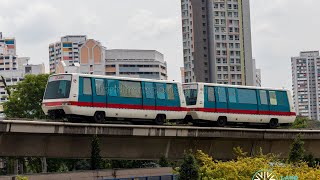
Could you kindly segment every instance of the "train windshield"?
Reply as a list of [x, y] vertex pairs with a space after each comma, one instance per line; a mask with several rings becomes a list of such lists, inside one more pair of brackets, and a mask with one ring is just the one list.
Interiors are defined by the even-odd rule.
[[49, 79], [48, 86], [47, 84], [45, 95], [44, 94], [44, 99], [60, 99], [69, 98], [71, 82], [71, 75], [58, 75], [54, 76], [51, 76]]
[[184, 93], [186, 100], [187, 105], [196, 105], [197, 101], [198, 88], [196, 84], [192, 84], [194, 85], [185, 85], [183, 86], [184, 90]]

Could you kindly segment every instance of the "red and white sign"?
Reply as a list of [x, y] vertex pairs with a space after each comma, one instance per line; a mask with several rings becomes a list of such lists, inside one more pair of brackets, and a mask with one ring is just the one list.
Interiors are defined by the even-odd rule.
[[49, 82], [56, 81], [64, 80], [69, 81], [71, 81], [71, 75], [53, 75], [55, 76], [51, 76], [49, 79]]

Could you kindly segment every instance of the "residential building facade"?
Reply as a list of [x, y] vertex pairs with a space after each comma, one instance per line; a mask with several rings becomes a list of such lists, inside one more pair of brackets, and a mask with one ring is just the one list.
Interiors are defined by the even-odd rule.
[[60, 61], [64, 61], [67, 66], [71, 66], [75, 63], [80, 63], [80, 47], [86, 42], [87, 38], [86, 36], [82, 35], [70, 35], [66, 36], [62, 36], [60, 41], [55, 43], [51, 43], [49, 46], [49, 59], [50, 73], [54, 73], [56, 72], [56, 68]]
[[245, 85], [256, 86], [256, 79], [255, 68], [252, 59], [251, 35], [250, 18], [250, 9], [249, 0], [181, 0], [182, 18], [183, 46], [184, 61], [185, 75], [184, 82], [205, 82], [225, 84]]
[[16, 85], [19, 82], [24, 80], [24, 76], [27, 74], [36, 74], [45, 73], [44, 64], [38, 65], [29, 65], [28, 63], [30, 59], [29, 57], [19, 57], [16, 53], [16, 42], [15, 38], [8, 38], [2, 37], [2, 33], [0, 31], [0, 85], [0, 103], [7, 101], [8, 95], [5, 89], [5, 84], [8, 86], [12, 85]]
[[293, 97], [295, 108], [297, 114], [303, 116], [316, 120], [320, 120], [319, 106], [320, 100], [320, 60], [319, 51], [307, 51], [299, 53], [301, 54], [297, 57], [291, 57], [292, 75], [292, 79]]
[[255, 70], [256, 72], [256, 86], [261, 87], [261, 69], [257, 69]]
[[113, 49], [109, 50], [106, 50], [106, 58], [107, 56], [106, 62], [105, 75], [111, 75], [127, 77], [143, 78], [152, 79], [163, 80], [167, 80], [167, 65], [164, 59], [163, 54], [155, 50], [141, 50], [119, 49]]
[[167, 79], [167, 66], [163, 54], [154, 50], [141, 50], [119, 49], [108, 49], [101, 44], [100, 42], [93, 39], [89, 39], [85, 36], [63, 36], [59, 42], [49, 45], [49, 51], [50, 73], [82, 73], [86, 74], [109, 75], [128, 77], [156, 79]]
[[255, 75], [254, 73], [255, 81], [255, 86], [260, 87], [261, 87], [261, 69], [257, 69], [256, 66], [256, 61], [257, 60], [253, 59], [253, 64]]

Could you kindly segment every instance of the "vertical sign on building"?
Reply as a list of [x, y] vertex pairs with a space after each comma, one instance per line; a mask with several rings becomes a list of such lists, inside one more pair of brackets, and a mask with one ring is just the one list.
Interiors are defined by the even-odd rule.
[[0, 39], [2, 39], [2, 32], [0, 32]]

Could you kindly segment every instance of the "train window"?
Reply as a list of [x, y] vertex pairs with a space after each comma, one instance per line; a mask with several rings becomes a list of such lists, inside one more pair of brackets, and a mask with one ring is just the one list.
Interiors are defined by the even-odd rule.
[[141, 88], [141, 83], [136, 81], [119, 81], [120, 92], [120, 96], [122, 97], [135, 98], [140, 98], [142, 97]]
[[154, 90], [153, 83], [149, 82], [145, 82], [145, 86], [146, 98], [151, 99], [155, 98], [154, 97]]
[[268, 105], [267, 92], [265, 90], [261, 90], [259, 91], [260, 95], [260, 101], [261, 105]]
[[164, 84], [156, 84], [157, 96], [158, 99], [165, 99], [165, 93]]
[[282, 91], [278, 91], [277, 93], [277, 97], [278, 105], [283, 106], [290, 106], [288, 104], [287, 93]]
[[234, 88], [228, 88], [228, 92], [229, 102], [232, 103], [237, 103], [236, 93], [236, 89]]
[[256, 91], [251, 89], [238, 89], [238, 99], [239, 103], [246, 104], [257, 104]]
[[277, 105], [278, 104], [277, 101], [276, 95], [276, 91], [269, 91], [270, 103], [272, 105]]
[[225, 89], [224, 87], [218, 87], [218, 92], [219, 102], [227, 102], [226, 94]]
[[105, 87], [104, 80], [102, 79], [95, 79], [95, 83], [96, 93], [98, 96], [104, 96], [106, 95], [105, 91]]
[[174, 100], [175, 99], [174, 95], [174, 91], [173, 86], [172, 84], [168, 84], [166, 85], [167, 95], [167, 99], [170, 100]]
[[91, 80], [90, 78], [83, 78], [83, 94], [86, 95], [92, 95], [92, 91]]
[[118, 81], [115, 80], [108, 80], [108, 96], [113, 96], [113, 97], [117, 96], [117, 86], [116, 82]]
[[208, 101], [211, 102], [215, 102], [215, 98], [214, 87], [208, 87]]

